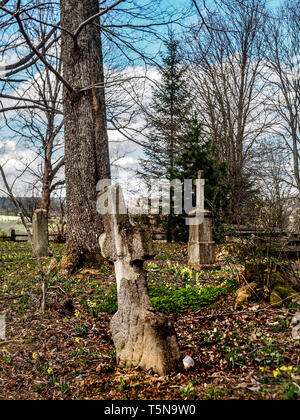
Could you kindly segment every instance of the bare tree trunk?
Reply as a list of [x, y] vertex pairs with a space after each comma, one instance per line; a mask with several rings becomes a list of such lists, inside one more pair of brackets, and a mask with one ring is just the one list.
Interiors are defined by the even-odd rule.
[[299, 161], [299, 148], [300, 150], [299, 143], [299, 138], [297, 135], [296, 130], [293, 130], [292, 140], [293, 144], [293, 157], [294, 175], [295, 179], [299, 194], [300, 194], [300, 180]]
[[[65, 166], [67, 201], [67, 249], [76, 249], [81, 252], [92, 252], [99, 247], [97, 238], [101, 234], [103, 229], [100, 217], [96, 211], [96, 185], [99, 180], [110, 178], [109, 156], [107, 131], [102, 51], [100, 31], [96, 25], [88, 24], [81, 32], [79, 37], [75, 39], [64, 31], [62, 31], [62, 54], [64, 79], [73, 87], [73, 92], [64, 87], [63, 102], [64, 108], [65, 146]], [[74, 33], [80, 24], [99, 12], [99, 0], [61, 0], [61, 26]], [[99, 23], [96, 18], [93, 23]]]
[[42, 190], [41, 209], [45, 210], [47, 213], [47, 217], [49, 214], [50, 205], [51, 197], [51, 193], [50, 182], [48, 178], [48, 173], [45, 167], [45, 172], [43, 177], [42, 186]]

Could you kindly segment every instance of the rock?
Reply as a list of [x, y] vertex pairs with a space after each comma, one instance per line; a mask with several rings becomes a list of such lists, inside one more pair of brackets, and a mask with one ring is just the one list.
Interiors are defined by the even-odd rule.
[[[277, 307], [282, 305], [283, 301], [292, 300], [296, 301], [296, 302], [300, 303], [299, 295], [292, 287], [288, 282], [288, 281], [284, 279], [280, 273], [276, 272], [277, 273], [272, 273], [271, 278], [271, 287], [272, 289], [271, 298], [273, 293], [273, 297], [271, 300], [271, 304]], [[279, 300], [280, 297], [280, 302]]]
[[248, 389], [252, 392], [259, 392], [261, 390], [261, 386], [248, 386]]
[[[256, 260], [246, 262], [244, 275], [246, 280], [254, 282], [257, 284], [257, 288], [264, 291], [263, 296], [265, 298], [270, 296], [270, 302], [272, 306], [277, 307], [282, 306], [283, 302], [289, 300], [293, 300], [300, 303], [299, 297], [293, 287], [290, 285], [288, 276], [290, 276], [289, 264], [285, 262], [278, 263], [273, 267], [270, 268], [267, 263]], [[247, 295], [242, 296], [243, 288], [241, 289], [241, 295], [239, 299], [242, 303], [237, 303], [242, 307], [243, 300], [247, 301]]]
[[0, 340], [5, 340], [6, 336], [6, 321], [4, 316], [0, 316]]
[[292, 330], [292, 336], [294, 340], [299, 340], [300, 338], [300, 313], [297, 313], [292, 320], [291, 324]]
[[282, 299], [279, 293], [275, 290], [274, 289], [271, 293], [270, 298], [270, 302], [272, 306], [277, 308], [282, 306]]
[[183, 364], [185, 369], [188, 370], [194, 367], [195, 365], [195, 363], [192, 357], [188, 356], [186, 356], [183, 360]]
[[297, 313], [293, 318], [291, 324], [294, 326], [300, 324], [300, 313]]
[[237, 292], [237, 297], [235, 303], [235, 310], [246, 307], [248, 304], [249, 299], [251, 298], [258, 286], [257, 283], [254, 283], [254, 282], [240, 288]]

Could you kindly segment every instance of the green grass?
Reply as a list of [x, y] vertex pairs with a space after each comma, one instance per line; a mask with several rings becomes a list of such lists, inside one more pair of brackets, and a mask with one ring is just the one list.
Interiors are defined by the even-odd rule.
[[[26, 230], [22, 223], [20, 217], [16, 216], [14, 216], [0, 215], [0, 232], [4, 233], [4, 232], [8, 235], [10, 235], [11, 230], [13, 229], [15, 230], [17, 234], [26, 234]], [[57, 220], [52, 218], [49, 223], [49, 231], [52, 232], [55, 227], [56, 221]], [[31, 229], [31, 225], [29, 222], [29, 226]]]
[[9, 235], [12, 228], [13, 229], [15, 230], [17, 234], [22, 234], [26, 233], [25, 229], [22, 223], [20, 218], [17, 216], [10, 216], [0, 215], [0, 232], [4, 232]]
[[[149, 263], [146, 267], [148, 273], [149, 295], [155, 309], [166, 314], [174, 313], [178, 315], [188, 309], [197, 310], [204, 306], [209, 306], [217, 302], [221, 297], [234, 291], [237, 287], [236, 279], [230, 273], [218, 271], [211, 274], [215, 279], [214, 284], [206, 284], [200, 277], [196, 282], [194, 273], [182, 265], [182, 270], [177, 271], [179, 266], [158, 265]], [[102, 312], [113, 313], [117, 311], [117, 291], [114, 281], [105, 281], [113, 272], [112, 268], [101, 264], [97, 267], [99, 271], [99, 277], [96, 281], [91, 275], [84, 278], [78, 278], [76, 273], [68, 278], [61, 278], [54, 275], [49, 280], [49, 285], [60, 288], [79, 303], [82, 308], [96, 318]], [[0, 241], [0, 260], [2, 268], [2, 283], [0, 287], [0, 292], [8, 293], [12, 295], [29, 294], [36, 295], [40, 293], [40, 285], [36, 280], [37, 267], [28, 243], [18, 244]], [[55, 256], [59, 259], [64, 249], [64, 245], [51, 244]], [[11, 304], [18, 306], [23, 310], [29, 307], [29, 303], [27, 299], [22, 300]], [[150, 272], [155, 266], [159, 267], [159, 271]], [[48, 265], [50, 260], [45, 258], [44, 265]]]

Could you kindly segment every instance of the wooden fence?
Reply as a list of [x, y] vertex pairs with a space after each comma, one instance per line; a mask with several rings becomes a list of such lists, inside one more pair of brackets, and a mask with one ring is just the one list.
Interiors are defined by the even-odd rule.
[[[3, 240], [15, 242], [27, 242], [29, 239], [27, 234], [16, 234], [15, 230], [13, 229], [12, 228], [10, 236], [0, 236], [0, 241], [1, 239]], [[59, 236], [58, 234], [49, 234], [49, 240], [51, 241], [55, 240], [55, 238]]]
[[[300, 258], [300, 235], [287, 232], [274, 228], [267, 231], [261, 228], [257, 228], [242, 226], [235, 226], [233, 225], [229, 227], [228, 234], [229, 237], [244, 238], [250, 238], [273, 249], [276, 248], [276, 253], [285, 254], [286, 256]], [[28, 242], [28, 234], [16, 234], [15, 230], [12, 228], [10, 236], [1, 236], [0, 239], [15, 242]], [[167, 234], [163, 231], [153, 231], [153, 241], [163, 240], [167, 240]], [[49, 234], [49, 240], [54, 241], [60, 235], [56, 234]]]
[[[228, 239], [232, 238], [245, 239], [251, 239], [261, 244], [267, 248], [270, 248], [274, 254], [291, 258], [300, 258], [300, 235], [296, 233], [293, 233], [276, 228], [271, 228], [267, 230], [262, 228], [240, 225], [232, 225], [227, 228]], [[162, 240], [166, 240], [167, 236], [166, 232], [157, 230], [153, 232], [153, 241]]]
[[283, 256], [294, 258], [300, 258], [300, 235], [296, 233], [293, 233], [276, 228], [272, 228], [266, 229], [254, 227], [245, 226], [241, 226], [231, 225], [228, 230], [228, 236], [230, 237], [251, 239], [265, 246], [271, 250], [276, 254]]

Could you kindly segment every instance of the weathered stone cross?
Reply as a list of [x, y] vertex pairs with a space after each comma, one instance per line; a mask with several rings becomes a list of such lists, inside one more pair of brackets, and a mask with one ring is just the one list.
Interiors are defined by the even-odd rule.
[[[190, 223], [188, 249], [189, 263], [190, 267], [199, 270], [206, 268], [211, 268], [215, 263], [215, 252], [216, 246], [213, 240], [213, 236], [212, 213], [209, 211], [204, 209], [204, 204], [202, 194], [197, 194], [196, 210], [188, 216], [196, 221], [199, 220], [199, 223]], [[193, 182], [196, 186], [201, 179], [205, 185], [205, 180], [203, 180], [204, 171], [198, 171], [198, 180]], [[199, 213], [203, 217], [199, 218]]]
[[118, 311], [114, 316], [111, 322], [111, 328], [117, 355], [117, 362], [122, 367], [140, 367], [146, 370], [151, 369], [162, 376], [182, 367], [181, 355], [178, 347], [176, 334], [172, 324], [166, 316], [155, 311], [149, 298], [145, 274], [143, 269], [144, 261], [153, 258], [154, 254], [152, 239], [150, 232], [138, 224], [134, 224], [128, 216], [121, 188], [120, 186], [110, 186], [102, 194], [109, 204], [111, 214], [102, 215], [105, 229], [105, 233], [100, 237], [100, 245], [103, 256], [114, 263], [118, 290]]

